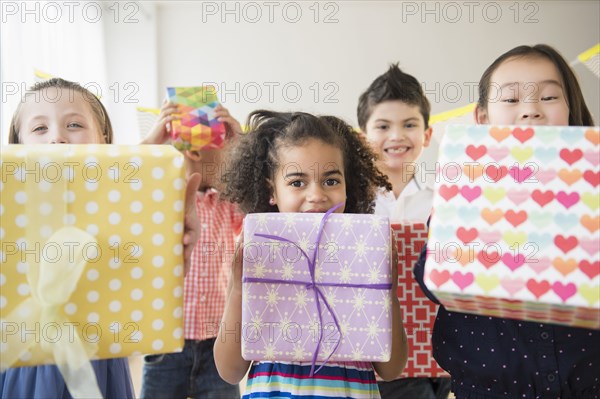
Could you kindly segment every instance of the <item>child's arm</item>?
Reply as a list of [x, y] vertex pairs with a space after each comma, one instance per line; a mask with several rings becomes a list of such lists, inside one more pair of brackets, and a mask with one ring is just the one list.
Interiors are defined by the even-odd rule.
[[250, 365], [250, 361], [244, 360], [241, 355], [241, 342], [242, 278], [243, 241], [240, 239], [232, 267], [232, 272], [228, 287], [228, 296], [222, 321], [214, 347], [214, 357], [216, 366], [221, 378], [231, 384], [237, 384], [245, 375]]
[[194, 249], [199, 238], [199, 229], [200, 221], [196, 206], [196, 194], [201, 181], [201, 176], [197, 173], [193, 173], [188, 179], [186, 187], [185, 198], [184, 231], [182, 242], [184, 246], [184, 275], [186, 275], [191, 265], [191, 256]]
[[219, 104], [215, 109], [215, 116], [219, 121], [224, 123], [227, 131], [227, 138], [235, 138], [238, 134], [242, 134], [243, 130], [239, 121], [230, 114], [228, 109]]
[[373, 366], [380, 377], [387, 381], [393, 380], [399, 377], [403, 370], [406, 364], [408, 356], [408, 350], [407, 339], [402, 320], [402, 315], [397, 295], [398, 275], [398, 263], [397, 242], [392, 234], [392, 260], [391, 264], [392, 272], [391, 306], [392, 312], [392, 343], [391, 356], [389, 362], [373, 362]]
[[[440, 303], [438, 299], [434, 295], [426, 286], [424, 282], [424, 272], [425, 264], [427, 256], [427, 243], [422, 249], [419, 258], [415, 264], [413, 270], [413, 274], [417, 282], [425, 295], [433, 302], [439, 305]], [[429, 227], [431, 216], [427, 222], [427, 226]]]
[[177, 113], [177, 104], [165, 101], [161, 107], [159, 116], [157, 121], [147, 136], [142, 140], [141, 144], [164, 144], [169, 140], [170, 136], [169, 128], [171, 120], [179, 119], [179, 117], [173, 114]]

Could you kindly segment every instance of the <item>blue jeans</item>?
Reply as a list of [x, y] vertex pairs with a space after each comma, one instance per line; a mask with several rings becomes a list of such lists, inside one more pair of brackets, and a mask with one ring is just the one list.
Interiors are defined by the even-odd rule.
[[186, 340], [182, 353], [177, 353], [154, 355], [146, 355], [144, 359], [143, 378], [141, 394], [141, 398], [157, 399], [162, 398], [169, 399], [186, 398], [235, 399], [240, 397], [238, 385], [231, 385], [220, 378], [215, 365], [213, 351], [214, 339], [200, 341]]
[[401, 399], [405, 398], [416, 399], [446, 399], [450, 391], [450, 378], [432, 378], [420, 377], [418, 378], [403, 378], [387, 382], [379, 382], [378, 385], [382, 399]]

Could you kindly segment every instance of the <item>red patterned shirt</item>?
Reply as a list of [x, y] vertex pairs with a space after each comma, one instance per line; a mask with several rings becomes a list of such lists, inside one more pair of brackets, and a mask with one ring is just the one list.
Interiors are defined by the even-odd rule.
[[184, 338], [195, 340], [204, 340], [216, 337], [223, 314], [226, 300], [227, 287], [234, 253], [236, 237], [241, 231], [244, 215], [238, 210], [237, 206], [228, 202], [219, 200], [217, 191], [211, 189], [205, 192], [197, 194], [196, 206], [200, 221], [199, 239], [191, 257], [191, 265], [184, 282]]

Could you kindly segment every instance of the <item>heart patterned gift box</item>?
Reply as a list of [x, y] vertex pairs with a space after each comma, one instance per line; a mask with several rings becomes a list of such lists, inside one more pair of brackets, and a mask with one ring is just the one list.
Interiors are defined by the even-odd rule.
[[426, 285], [440, 300], [448, 310], [600, 329], [600, 216], [599, 127], [585, 127], [456, 125], [449, 126], [441, 144], [425, 274]]

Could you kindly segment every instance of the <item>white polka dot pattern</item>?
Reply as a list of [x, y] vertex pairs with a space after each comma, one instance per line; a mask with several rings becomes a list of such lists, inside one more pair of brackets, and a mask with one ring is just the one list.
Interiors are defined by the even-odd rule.
[[[3, 321], [25, 300], [32, 297], [26, 273], [42, 260], [56, 257], [56, 251], [69, 251], [89, 261], [73, 294], [59, 309], [69, 323], [63, 327], [59, 324], [60, 333], [67, 334], [77, 331], [84, 342], [98, 344], [97, 358], [125, 357], [135, 353], [161, 353], [179, 351], [183, 345], [182, 291], [183, 287], [182, 231], [185, 176], [182, 155], [171, 146], [70, 145], [66, 146], [41, 145], [26, 148], [22, 146], [3, 146], [0, 161], [3, 173], [0, 189], [2, 224], [1, 235], [3, 242], [2, 257], [0, 309]], [[63, 247], [47, 241], [63, 224], [74, 226], [92, 235], [98, 242], [80, 249], [75, 245]], [[43, 353], [38, 344], [21, 355], [15, 366], [25, 366], [53, 363], [51, 356]], [[46, 331], [42, 325], [29, 336], [43, 340], [46, 332], [56, 335], [57, 331], [55, 323]]]

